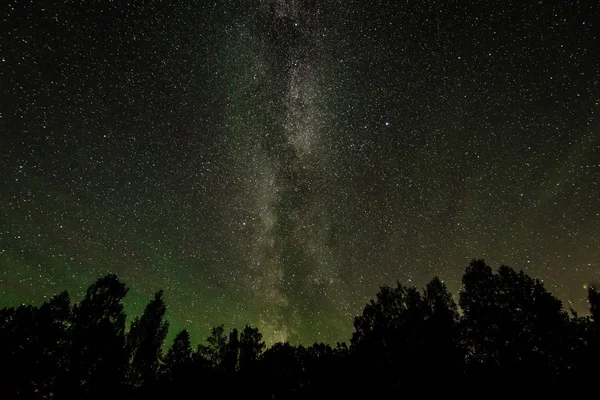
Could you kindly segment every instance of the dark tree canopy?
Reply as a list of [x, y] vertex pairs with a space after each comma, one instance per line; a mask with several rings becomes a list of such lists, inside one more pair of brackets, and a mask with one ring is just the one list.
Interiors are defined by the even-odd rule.
[[[565, 359], [568, 355], [569, 345], [565, 338], [568, 327], [568, 314], [562, 310], [562, 303], [546, 290], [542, 282], [502, 265], [495, 274], [482, 260], [471, 262], [463, 278], [464, 289], [460, 294], [460, 306], [464, 313], [462, 337], [468, 348], [469, 365], [476, 366], [481, 373], [476, 381], [483, 387], [490, 385], [492, 380], [501, 377], [519, 387], [541, 385], [548, 388], [547, 379], [554, 381], [566, 373], [560, 370], [569, 367]], [[510, 384], [500, 390], [511, 391]]]
[[161, 290], [155, 294], [153, 299], [146, 307], [141, 317], [136, 317], [132, 324], [129, 332], [127, 336], [127, 348], [131, 359], [130, 363], [129, 380], [135, 387], [139, 387], [146, 383], [155, 381], [158, 377], [159, 365], [162, 355], [162, 347], [168, 331], [169, 323], [163, 320], [166, 312], [166, 307], [163, 297], [163, 291]]
[[252, 367], [260, 358], [266, 346], [262, 339], [262, 335], [257, 328], [253, 328], [248, 325], [246, 325], [243, 330], [240, 337], [240, 348], [239, 363], [241, 371]]
[[164, 360], [163, 369], [168, 376], [172, 377], [177, 374], [178, 371], [187, 367], [192, 363], [192, 351], [189, 332], [184, 329], [178, 333], [174, 339], [173, 343]]
[[[423, 387], [419, 382], [420, 377], [426, 374], [435, 380], [446, 381], [459, 378], [456, 367], [460, 367], [461, 353], [456, 343], [456, 327], [458, 323], [457, 307], [446, 287], [438, 278], [433, 278], [422, 293], [413, 287], [408, 287], [398, 283], [395, 288], [382, 287], [376, 297], [365, 308], [362, 315], [356, 318], [354, 322], [355, 331], [351, 339], [352, 350], [371, 386], [370, 391], [386, 392], [402, 390], [414, 394], [423, 391]], [[397, 376], [407, 377], [404, 381], [398, 381]], [[427, 391], [435, 391], [436, 387], [429, 387]]]
[[211, 334], [207, 339], [207, 345], [199, 345], [197, 352], [199, 356], [205, 360], [211, 368], [220, 368], [226, 357], [227, 349], [227, 338], [223, 324], [212, 329]]
[[163, 358], [163, 347], [168, 328], [163, 290], [158, 291], [140, 316], [134, 318], [126, 334], [123, 302], [128, 288], [113, 274], [103, 277], [90, 286], [81, 302], [72, 307], [68, 293], [63, 292], [38, 307], [27, 305], [0, 310], [0, 397], [8, 399], [89, 399], [122, 398], [147, 399], [186, 398], [193, 394], [207, 398], [314, 399], [346, 398], [351, 399], [412, 397], [434, 399], [452, 397], [468, 399], [509, 398], [573, 398], [593, 395], [600, 366], [600, 295], [592, 284], [588, 287], [589, 317], [565, 312], [560, 301], [547, 290], [541, 281], [505, 266], [495, 271], [482, 260], [473, 260], [464, 273], [458, 306], [444, 283], [435, 276], [422, 291], [397, 282], [395, 287], [383, 286], [355, 320], [350, 346], [339, 342], [335, 348], [321, 342], [307, 346], [277, 343], [267, 348], [258, 329], [247, 325], [240, 331], [219, 326], [213, 328], [208, 338], [193, 351], [188, 330], [180, 330]]
[[67, 345], [68, 358], [67, 363], [66, 385], [62, 388], [66, 393], [76, 393], [81, 397], [100, 396], [120, 389], [125, 382], [125, 375], [127, 368], [127, 356], [125, 346], [125, 324], [126, 316], [124, 312], [122, 301], [128, 290], [124, 283], [120, 282], [116, 275], [111, 274], [97, 281], [89, 287], [83, 300], [73, 308], [73, 321]]
[[600, 325], [600, 293], [594, 285], [588, 285], [588, 301], [590, 305], [590, 311], [592, 319], [595, 323]]

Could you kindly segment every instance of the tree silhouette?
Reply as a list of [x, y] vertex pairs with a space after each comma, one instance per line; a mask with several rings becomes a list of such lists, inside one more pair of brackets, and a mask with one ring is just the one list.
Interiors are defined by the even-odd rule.
[[240, 343], [239, 366], [240, 370], [245, 371], [252, 367], [260, 358], [266, 346], [262, 339], [262, 335], [257, 328], [253, 328], [246, 324], [240, 336]]
[[306, 377], [304, 382], [306, 389], [302, 396], [319, 397], [330, 397], [335, 393], [336, 383], [335, 368], [337, 367], [336, 362], [337, 352], [330, 346], [323, 343], [315, 343], [307, 348], [304, 354], [303, 367]]
[[35, 390], [38, 396], [45, 397], [51, 397], [54, 390], [55, 381], [58, 374], [62, 372], [63, 365], [65, 364], [67, 337], [72, 318], [71, 314], [70, 297], [66, 291], [55, 296], [48, 302], [44, 302], [37, 313], [37, 325], [39, 342], [38, 355], [38, 361], [34, 365], [37, 371], [34, 375], [37, 382]]
[[202, 375], [202, 371], [197, 371], [193, 369], [192, 351], [189, 332], [184, 329], [175, 336], [173, 343], [166, 355], [162, 367], [161, 385], [158, 387], [153, 387], [151, 393], [145, 393], [145, 398], [151, 398], [164, 399], [165, 397], [176, 398], [185, 398], [198, 387], [198, 377]]
[[600, 294], [594, 285], [588, 285], [588, 301], [590, 305], [590, 311], [592, 319], [596, 325], [600, 326]]
[[596, 379], [600, 371], [600, 364], [598, 361], [600, 358], [600, 294], [594, 285], [590, 285], [588, 288], [588, 301], [590, 305], [590, 319], [586, 325], [587, 332], [579, 336], [586, 338], [585, 343], [582, 347], [586, 353], [586, 357], [584, 358], [585, 372], [584, 376], [588, 377], [587, 381], [591, 383], [590, 392], [594, 392], [598, 389], [595, 386]]
[[139, 317], [135, 318], [127, 335], [122, 301], [127, 292], [127, 287], [112, 274], [100, 279], [90, 286], [81, 302], [71, 308], [69, 295], [65, 291], [37, 307], [28, 305], [0, 309], [0, 398], [7, 399], [183, 398], [200, 391], [204, 397], [236, 398], [243, 396], [274, 399], [387, 398], [410, 397], [429, 398], [456, 397], [473, 399], [488, 398], [574, 398], [595, 395], [600, 353], [600, 294], [592, 285], [587, 289], [591, 315], [566, 314], [559, 301], [539, 281], [503, 265], [495, 272], [482, 260], [473, 260], [463, 274], [463, 288], [459, 294], [460, 309], [442, 281], [435, 276], [422, 291], [398, 283], [395, 287], [383, 286], [355, 320], [350, 346], [316, 343], [308, 347], [279, 342], [267, 349], [258, 329], [246, 325], [241, 332], [234, 328], [227, 335], [223, 325], [213, 328], [209, 337], [192, 352], [189, 332], [184, 329], [178, 333], [162, 361], [162, 348], [168, 327], [162, 291], [157, 292]]
[[2, 378], [3, 384], [0, 390], [3, 398], [30, 398], [34, 396], [40, 372], [36, 365], [39, 360], [40, 340], [36, 324], [36, 318], [38, 314], [37, 307], [23, 305], [15, 309], [3, 309], [1, 314], [0, 337], [3, 349], [1, 353], [2, 371]]
[[0, 310], [0, 353], [1, 367], [0, 371], [4, 384], [0, 386], [0, 398], [7, 398], [50, 397], [54, 391], [57, 377], [62, 373], [65, 357], [65, 343], [67, 330], [70, 324], [70, 300], [67, 292], [63, 292], [42, 304], [40, 308], [29, 306], [22, 306], [16, 309], [8, 308]]
[[265, 397], [275, 399], [290, 399], [297, 398], [303, 385], [304, 376], [303, 373], [304, 346], [295, 347], [287, 343], [275, 343], [271, 348], [267, 349], [263, 355], [262, 362], [262, 369], [263, 375], [269, 380], [270, 385], [264, 388], [265, 392]]
[[460, 345], [459, 314], [457, 305], [446, 286], [438, 277], [434, 277], [426, 286], [424, 290], [423, 299], [425, 306], [425, 319], [419, 359], [425, 360], [421, 373], [426, 372], [438, 385], [430, 385], [426, 388], [422, 389], [422, 393], [429, 393], [433, 398], [459, 391], [458, 383], [463, 379], [463, 362], [465, 355], [464, 350]]
[[506, 396], [522, 395], [525, 387], [531, 388], [537, 385], [543, 385], [546, 389], [557, 382], [562, 373], [561, 368], [567, 367], [566, 356], [569, 346], [565, 333], [568, 328], [568, 316], [562, 309], [562, 303], [548, 292], [540, 281], [532, 279], [522, 271], [517, 272], [507, 266], [501, 266], [496, 275], [483, 260], [473, 260], [462, 279], [464, 288], [460, 295], [460, 305], [463, 311], [463, 337], [469, 353], [468, 362], [473, 374], [473, 381], [470, 386], [477, 389], [477, 381], [481, 387], [490, 387], [491, 379], [500, 379], [506, 382], [496, 394]]
[[221, 367], [224, 371], [231, 373], [238, 370], [238, 361], [239, 357], [240, 343], [238, 335], [238, 330], [234, 328], [230, 333], [228, 341], [227, 341], [223, 356]]
[[[412, 394], [423, 393], [424, 390], [434, 392], [440, 387], [424, 387], [418, 383], [421, 375], [426, 374], [435, 380], [441, 380], [445, 382], [456, 379], [460, 371], [461, 353], [456, 343], [458, 313], [457, 307], [445, 286], [438, 278], [434, 278], [427, 286], [423, 295], [416, 289], [397, 283], [397, 288], [381, 287], [375, 299], [366, 306], [361, 316], [357, 317], [354, 322], [355, 329], [351, 341], [351, 350], [354, 355], [357, 368], [365, 379], [355, 379], [354, 384], [362, 385], [355, 390], [381, 394], [400, 391]], [[444, 391], [448, 392], [450, 388], [442, 386]]]
[[178, 374], [179, 371], [190, 366], [192, 359], [192, 353], [190, 341], [190, 336], [188, 330], [182, 329], [175, 337], [173, 343], [164, 360], [164, 364], [163, 369], [168, 376], [172, 377]]
[[238, 393], [238, 366], [240, 346], [238, 330], [234, 328], [227, 337], [225, 333], [224, 326], [220, 325], [212, 329], [211, 334], [206, 340], [207, 344], [198, 346], [198, 350], [193, 356], [193, 362], [196, 370], [206, 377], [205, 391], [216, 396], [235, 397]]
[[60, 397], [93, 398], [101, 398], [111, 394], [121, 393], [124, 389], [123, 385], [127, 362], [127, 355], [125, 349], [125, 316], [122, 301], [128, 290], [125, 285], [113, 273], [99, 279], [89, 287], [83, 300], [73, 308], [73, 322], [68, 337], [67, 350], [66, 373], [58, 391]]
[[590, 316], [580, 316], [575, 314], [573, 319], [570, 322], [572, 345], [571, 352], [570, 372], [567, 376], [570, 382], [578, 382], [578, 384], [573, 386], [572, 394], [579, 397], [597, 393], [597, 378], [600, 373], [600, 364], [598, 361], [600, 358], [600, 295], [594, 285], [587, 286], [588, 301], [590, 308]]
[[[351, 339], [351, 350], [356, 364], [354, 372], [359, 372], [359, 376], [353, 380], [356, 392], [364, 392], [365, 397], [370, 393], [376, 396], [384, 396], [389, 393], [399, 392], [402, 383], [399, 378], [403, 376], [403, 370], [413, 366], [414, 357], [413, 353], [418, 335], [422, 329], [420, 325], [424, 318], [424, 309], [420, 294], [415, 288], [402, 285], [398, 282], [396, 287], [392, 288], [387, 286], [381, 287], [375, 298], [364, 309], [362, 315], [355, 318], [354, 324], [355, 330]], [[402, 390], [407, 390], [408, 386], [404, 385]]]
[[213, 328], [212, 327], [211, 334], [207, 339], [207, 345], [199, 345], [197, 352], [200, 357], [205, 360], [211, 368], [215, 369], [221, 366], [221, 364], [225, 358], [225, 356], [227, 349], [227, 340], [224, 329], [224, 324]]
[[163, 321], [166, 311], [166, 307], [163, 297], [163, 289], [155, 294], [153, 299], [146, 307], [141, 317], [136, 317], [131, 326], [130, 331], [127, 336], [127, 346], [131, 361], [129, 373], [129, 381], [134, 387], [139, 388], [144, 384], [156, 381], [159, 369], [159, 365], [162, 355], [162, 347], [168, 331], [169, 322]]

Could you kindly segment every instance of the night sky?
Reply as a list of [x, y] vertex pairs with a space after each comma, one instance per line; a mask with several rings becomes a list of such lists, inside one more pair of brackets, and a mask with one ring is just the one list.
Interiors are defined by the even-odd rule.
[[195, 343], [205, 338], [211, 326], [243, 327], [247, 322], [260, 328], [269, 344], [279, 340], [301, 343], [348, 341], [354, 318], [381, 285], [400, 282], [421, 287], [436, 274], [457, 294], [462, 273], [472, 258], [483, 258], [495, 268], [503, 263], [542, 279], [552, 292], [579, 312], [586, 309], [584, 284], [600, 280], [600, 6], [596, 1], [285, 0], [207, 1], [4, 1], [0, 5], [0, 307], [41, 302], [66, 288], [77, 302], [89, 284], [111, 271], [131, 287], [125, 303], [130, 316], [140, 314], [154, 292], [164, 287], [172, 333], [188, 327]]

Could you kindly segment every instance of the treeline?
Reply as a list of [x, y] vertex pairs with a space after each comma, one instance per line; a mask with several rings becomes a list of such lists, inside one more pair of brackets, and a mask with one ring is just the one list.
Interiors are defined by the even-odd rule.
[[396, 287], [383, 286], [355, 321], [350, 345], [315, 344], [309, 347], [278, 343], [267, 349], [258, 329], [248, 326], [226, 332], [223, 326], [215, 327], [205, 343], [193, 348], [187, 330], [179, 331], [166, 355], [161, 351], [168, 331], [162, 290], [156, 293], [142, 315], [134, 319], [127, 332], [122, 301], [127, 293], [127, 287], [114, 275], [108, 275], [91, 285], [82, 301], [72, 306], [67, 292], [61, 293], [39, 307], [25, 306], [0, 309], [0, 399], [12, 399], [225, 398], [289, 399], [340, 398], [469, 398], [573, 398], [578, 395], [597, 395], [596, 381], [600, 370], [600, 295], [592, 286], [588, 290], [591, 316], [579, 316], [572, 310], [567, 311], [539, 280], [504, 266], [495, 272], [481, 260], [473, 260], [463, 276], [458, 306], [441, 280], [433, 278], [422, 291], [398, 283]]

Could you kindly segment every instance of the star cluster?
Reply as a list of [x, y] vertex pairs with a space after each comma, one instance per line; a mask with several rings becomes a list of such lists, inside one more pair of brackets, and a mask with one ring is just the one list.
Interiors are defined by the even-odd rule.
[[268, 342], [283, 340], [302, 343], [343, 341], [350, 337], [352, 320], [381, 285], [397, 281], [422, 286], [434, 275], [440, 276], [456, 294], [462, 273], [471, 258], [483, 258], [492, 265], [506, 264], [540, 278], [556, 294], [578, 311], [586, 310], [584, 284], [600, 280], [600, 48], [597, 32], [600, 8], [592, 2], [528, 1], [372, 1], [248, 0], [229, 2], [148, 1], [144, 2], [43, 2], [10, 0], [0, 8], [0, 306], [39, 302], [67, 288], [76, 301], [92, 281], [111, 271], [128, 283], [127, 313], [139, 315], [155, 290], [164, 289], [173, 333], [185, 326], [199, 342], [214, 325], [241, 326], [247, 323], [260, 327]]

